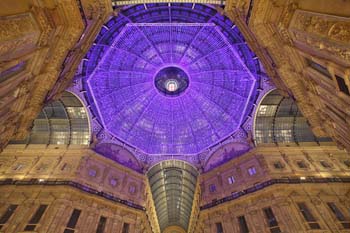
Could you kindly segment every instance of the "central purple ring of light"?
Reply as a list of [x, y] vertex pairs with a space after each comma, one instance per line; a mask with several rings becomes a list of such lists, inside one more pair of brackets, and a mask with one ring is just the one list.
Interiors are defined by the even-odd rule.
[[[190, 78], [189, 74], [185, 71], [185, 69], [175, 64], [176, 65], [166, 65], [155, 72], [154, 81], [154, 87], [162, 94], [167, 97], [171, 97], [172, 98], [177, 97], [184, 94], [189, 87], [190, 83]], [[165, 86], [166, 82], [172, 80], [173, 80], [177, 81], [178, 85], [179, 85], [176, 91], [171, 92], [171, 91], [166, 90]], [[181, 77], [173, 77], [174, 74], [176, 74]]]

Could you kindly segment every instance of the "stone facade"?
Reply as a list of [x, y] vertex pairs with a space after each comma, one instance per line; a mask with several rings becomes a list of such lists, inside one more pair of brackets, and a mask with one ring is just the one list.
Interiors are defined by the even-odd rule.
[[[251, 48], [257, 55], [263, 64], [267, 75], [281, 92], [285, 95], [289, 95], [296, 99], [299, 108], [310, 123], [316, 136], [329, 136], [342, 148], [350, 149], [349, 106], [350, 96], [348, 92], [350, 88], [349, 75], [349, 33], [350, 29], [349, 14], [350, 2], [338, 0], [333, 1], [295, 0], [288, 1], [280, 0], [258, 0], [254, 1], [242, 0], [232, 0], [226, 2], [225, 12], [237, 25]], [[328, 78], [311, 68], [310, 60], [324, 67], [329, 74]]]
[[129, 232], [152, 232], [150, 223], [147, 216], [152, 216], [152, 212], [146, 215], [145, 203], [150, 201], [151, 197], [146, 195], [147, 180], [144, 176], [99, 155], [87, 148], [77, 146], [69, 149], [49, 148], [45, 149], [39, 145], [24, 149], [16, 145], [11, 145], [4, 150], [0, 158], [0, 178], [1, 182], [0, 189], [1, 215], [10, 204], [17, 204], [19, 209], [10, 221], [1, 228], [6, 232], [21, 232], [32, 214], [39, 204], [49, 205], [46, 213], [35, 232], [63, 232], [70, 213], [75, 207], [83, 212], [76, 228], [79, 232], [95, 232], [99, 216], [107, 217], [105, 232], [120, 232], [124, 221], [130, 225]]
[[[347, 211], [349, 207], [349, 185], [345, 186], [341, 184], [304, 184], [302, 185], [278, 185], [269, 187], [262, 191], [251, 194], [230, 203], [226, 203], [216, 207], [202, 211], [200, 215], [200, 223], [197, 228], [196, 232], [217, 232], [215, 223], [222, 223], [224, 232], [237, 233], [241, 232], [237, 217], [244, 216], [246, 220], [249, 232], [264, 233], [268, 233], [271, 229], [268, 224], [268, 221], [264, 215], [263, 209], [271, 207], [281, 232], [301, 233], [304, 232], [348, 232], [327, 205], [330, 202], [335, 203], [342, 213], [347, 214], [347, 223], [349, 218]], [[305, 203], [319, 225], [321, 229], [317, 230], [311, 229], [298, 207], [297, 203]]]
[[62, 186], [56, 187], [41, 185], [25, 185], [21, 186], [9, 185], [0, 187], [1, 198], [0, 199], [1, 207], [0, 211], [2, 215], [10, 205], [18, 205], [17, 209], [6, 224], [4, 224], [0, 232], [9, 232], [29, 232], [24, 230], [37, 208], [41, 205], [46, 205], [48, 206], [40, 221], [33, 232], [45, 232], [55, 233], [64, 232], [70, 217], [74, 209], [80, 209], [81, 213], [76, 226], [74, 228], [76, 232], [96, 232], [99, 219], [102, 216], [107, 219], [104, 232], [121, 232], [124, 223], [129, 223], [129, 232], [151, 232], [144, 211], [124, 207], [123, 205], [114, 203], [110, 201], [87, 194], [74, 188]]
[[[269, 232], [269, 227], [265, 219], [263, 209], [271, 207], [278, 223], [278, 227], [284, 232], [308, 232], [309, 228], [297, 207], [298, 203], [305, 202], [315, 217], [323, 232], [330, 232], [334, 229], [342, 230], [342, 224], [350, 219], [347, 212], [350, 195], [350, 161], [348, 153], [332, 145], [314, 146], [277, 147], [270, 145], [260, 146], [200, 176], [196, 189], [188, 232], [216, 232], [216, 223], [222, 223], [224, 232], [239, 232], [237, 217], [244, 215], [251, 233]], [[160, 232], [152, 196], [148, 182], [145, 176], [99, 155], [86, 146], [72, 146], [68, 148], [50, 147], [46, 148], [42, 145], [30, 145], [25, 148], [21, 145], [10, 145], [0, 155], [0, 200], [1, 204], [0, 215], [4, 213], [10, 204], [18, 205], [18, 211], [2, 227], [3, 232], [21, 232], [24, 228], [39, 205], [49, 205], [47, 210], [38, 224], [35, 232], [63, 232], [71, 212], [75, 209], [81, 210], [81, 216], [75, 229], [80, 232], [95, 232], [100, 216], [107, 217], [105, 232], [120, 232], [124, 222], [130, 225], [129, 232]], [[334, 203], [345, 214], [345, 222], [338, 221], [327, 205], [328, 202]], [[165, 231], [182, 232], [178, 229], [170, 228]]]
[[[333, 138], [339, 148], [330, 145], [293, 147], [259, 146], [247, 153], [201, 175], [196, 190], [188, 233], [215, 232], [220, 222], [224, 232], [229, 233], [240, 232], [237, 218], [244, 215], [250, 232], [271, 232], [272, 228], [266, 219], [264, 209], [271, 208], [281, 231], [294, 233], [305, 232], [349, 232], [343, 225], [349, 223], [350, 193], [350, 164], [348, 152], [350, 148], [350, 79], [350, 12], [350, 2], [342, 0], [228, 0], [222, 13], [232, 19], [264, 66], [265, 74], [284, 96], [290, 96], [296, 100], [299, 108], [310, 123], [316, 136]], [[0, 232], [22, 232], [39, 206], [44, 204], [48, 206], [34, 232], [63, 232], [74, 208], [82, 211], [75, 228], [76, 232], [95, 232], [101, 215], [107, 218], [105, 232], [122, 232], [123, 224], [129, 223], [129, 232], [160, 232], [151, 192], [145, 176], [101, 156], [87, 147], [68, 147], [33, 145], [25, 148], [17, 145], [10, 145], [0, 154], [0, 217], [4, 214], [11, 203], [18, 206], [15, 212], [1, 228]], [[4, 148], [11, 138], [20, 139], [25, 137], [33, 121], [46, 102], [57, 99], [71, 83], [78, 65], [105, 21], [112, 12], [112, 6], [110, 0], [49, 0], [45, 1], [33, 0], [1, 0], [0, 8], [0, 151]], [[306, 222], [297, 203], [305, 203], [314, 219]], [[328, 203], [334, 203], [344, 216], [344, 220], [340, 221], [331, 210]], [[182, 232], [181, 229], [169, 228], [167, 232]], [[317, 223], [321, 229], [313, 230], [310, 226]]]
[[[348, 212], [350, 200], [350, 182], [349, 178], [350, 172], [349, 155], [332, 146], [326, 147], [284, 147], [279, 148], [267, 147], [260, 147], [207, 173], [201, 175], [201, 209], [199, 217], [199, 222], [194, 232], [217, 232], [216, 223], [221, 223], [225, 232], [241, 232], [237, 218], [244, 215], [250, 232], [271, 232], [263, 210], [270, 207], [273, 211], [281, 232], [313, 232], [296, 205], [305, 202], [322, 230], [314, 232], [348, 232], [327, 205], [327, 203], [334, 203], [342, 212], [346, 216], [344, 221], [349, 222], [350, 216]], [[306, 168], [301, 168], [300, 162], [304, 164]], [[336, 176], [338, 181], [334, 180]]]
[[112, 10], [111, 3], [107, 0], [100, 1], [88, 0], [77, 1], [75, 0], [53, 1], [22, 0], [18, 1], [5, 0], [0, 3], [0, 111], [0, 151], [6, 145], [11, 138], [21, 139], [25, 137], [35, 118], [45, 104], [49, 101], [58, 97], [71, 83], [77, 67], [83, 57], [89, 48], [94, 38]]

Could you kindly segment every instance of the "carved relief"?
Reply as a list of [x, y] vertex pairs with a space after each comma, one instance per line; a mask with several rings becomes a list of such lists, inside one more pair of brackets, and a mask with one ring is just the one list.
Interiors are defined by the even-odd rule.
[[340, 41], [349, 42], [350, 40], [350, 22], [338, 22], [331, 26], [328, 35], [329, 33], [330, 38]]
[[291, 23], [289, 27], [289, 30], [293, 36], [293, 40], [297, 42], [305, 44], [311, 47], [316, 50], [322, 50], [336, 56], [338, 56], [343, 59], [350, 61], [350, 51], [348, 47], [350, 39], [350, 20], [347, 18], [329, 15], [325, 15], [299, 10], [297, 10], [294, 15]]
[[37, 28], [35, 24], [35, 22], [31, 14], [27, 13], [23, 14], [11, 16], [0, 17], [0, 41], [4, 41], [21, 37], [24, 35], [32, 33], [32, 32], [37, 30]]
[[29, 12], [24, 14], [16, 15], [12, 16], [0, 17], [0, 61], [7, 59], [16, 58], [14, 57], [19, 56], [19, 53], [27, 51], [34, 48], [39, 37], [40, 32], [33, 17]]

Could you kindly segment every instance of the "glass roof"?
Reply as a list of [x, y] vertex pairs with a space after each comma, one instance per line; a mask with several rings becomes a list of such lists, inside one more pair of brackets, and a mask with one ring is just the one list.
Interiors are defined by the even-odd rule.
[[198, 173], [195, 168], [182, 161], [171, 160], [167, 161], [164, 161], [151, 168], [147, 174], [149, 181], [160, 227], [162, 231], [169, 226], [173, 226], [175, 225], [187, 230], [190, 218], [196, 185]]
[[298, 144], [306, 142], [318, 144], [322, 142], [332, 141], [330, 138], [320, 137], [316, 137], [313, 133], [306, 118], [302, 114], [298, 108], [297, 105], [293, 99], [289, 97], [284, 97], [279, 94], [277, 90], [273, 90], [263, 98], [259, 106], [256, 117], [255, 126], [255, 141], [256, 145], [264, 143], [284, 144]]
[[43, 144], [47, 145], [51, 144], [60, 145], [88, 145], [90, 142], [90, 134], [88, 118], [86, 110], [81, 101], [76, 96], [71, 93], [66, 91], [59, 100], [51, 102], [45, 106], [34, 121], [30, 133], [26, 139], [18, 141], [11, 141], [10, 144]]
[[[83, 75], [89, 101], [104, 128], [112, 135], [122, 141], [148, 154], [197, 154], [234, 133], [241, 125], [246, 115], [247, 108], [251, 109], [250, 97], [255, 92], [255, 55], [251, 53], [240, 33], [232, 23], [209, 6], [187, 4], [149, 4], [126, 8], [108, 22], [97, 38], [83, 65]], [[158, 73], [168, 67], [178, 67], [187, 78], [172, 79], [161, 79], [165, 94], [157, 87]]]

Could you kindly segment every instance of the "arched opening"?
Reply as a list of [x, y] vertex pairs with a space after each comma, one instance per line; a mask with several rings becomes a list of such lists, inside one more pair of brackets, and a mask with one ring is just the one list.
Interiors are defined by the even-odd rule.
[[43, 144], [47, 145], [51, 144], [58, 145], [88, 145], [90, 142], [90, 135], [89, 122], [87, 112], [81, 101], [76, 96], [69, 92], [64, 92], [62, 96], [59, 100], [50, 103], [45, 106], [34, 121], [32, 129], [26, 139], [18, 141], [11, 141], [10, 144]]
[[319, 144], [320, 142], [331, 141], [331, 138], [318, 138], [314, 135], [306, 118], [301, 113], [293, 99], [288, 97], [284, 97], [279, 94], [277, 90], [273, 90], [264, 97], [261, 102], [256, 113], [254, 136], [256, 145], [268, 143], [281, 144], [294, 144], [298, 145], [305, 142]]

